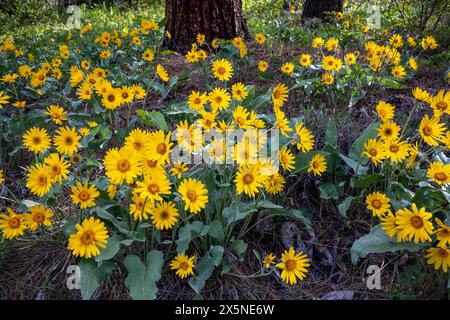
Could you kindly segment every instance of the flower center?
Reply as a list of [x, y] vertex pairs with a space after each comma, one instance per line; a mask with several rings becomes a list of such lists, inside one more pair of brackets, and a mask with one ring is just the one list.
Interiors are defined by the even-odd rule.
[[148, 167], [153, 168], [155, 168], [157, 165], [157, 161], [151, 160], [147, 160], [147, 163]]
[[433, 132], [432, 128], [428, 126], [425, 126], [422, 130], [423, 134], [426, 136], [431, 136]]
[[38, 177], [38, 184], [42, 186], [45, 186], [47, 183], [47, 177], [44, 175], [42, 175]]
[[33, 217], [33, 221], [39, 224], [42, 224], [45, 219], [45, 217], [43, 213], [40, 212], [36, 213]]
[[297, 262], [295, 260], [291, 259], [285, 262], [286, 270], [289, 271], [293, 271], [295, 270], [297, 266]]
[[180, 265], [180, 269], [187, 270], [189, 266], [188, 266], [187, 262], [181, 262]]
[[217, 71], [218, 71], [218, 73], [222, 75], [225, 74], [226, 71], [224, 67], [219, 67]]
[[158, 193], [160, 189], [158, 185], [153, 183], [154, 184], [150, 184], [147, 188], [148, 190], [151, 194], [155, 194]]
[[162, 143], [158, 144], [157, 148], [157, 152], [162, 155], [164, 155], [166, 152], [167, 148], [165, 144], [166, 143]]
[[162, 212], [161, 210], [160, 217], [162, 220], [167, 220], [169, 218], [169, 214], [168, 211], [164, 210]]
[[83, 244], [88, 245], [86, 244], [91, 244], [94, 240], [95, 237], [93, 232], [91, 231], [85, 231], [81, 237], [81, 242], [83, 242]]
[[252, 183], [254, 180], [254, 178], [252, 174], [248, 173], [244, 175], [243, 179], [245, 184], [247, 184], [247, 185]]
[[439, 248], [439, 252], [438, 252], [441, 257], [446, 258], [449, 254], [447, 250], [443, 248]]
[[67, 145], [72, 145], [73, 143], [73, 139], [70, 137], [66, 137], [65, 141]]
[[41, 139], [39, 137], [35, 137], [33, 140], [33, 142], [35, 145], [39, 145], [41, 143]]
[[141, 142], [137, 141], [135, 143], [134, 141], [134, 146], [136, 150], [141, 150], [143, 148], [143, 144]]
[[193, 190], [188, 190], [186, 195], [189, 200], [193, 202], [195, 202], [197, 199], [197, 195], [195, 191]]
[[319, 162], [317, 161], [313, 161], [312, 166], [315, 170], [316, 169], [319, 167]]
[[417, 229], [419, 229], [423, 227], [424, 226], [422, 218], [418, 216], [413, 216], [412, 218], [411, 216], [410, 222], [413, 227]]
[[448, 177], [447, 176], [444, 172], [437, 172], [436, 174], [435, 172], [434, 178], [439, 181], [446, 181]]
[[372, 207], [376, 209], [380, 209], [382, 205], [381, 201], [377, 199], [376, 199], [372, 201]]
[[20, 226], [20, 219], [16, 217], [10, 220], [8, 224], [10, 228], [15, 229], [19, 228]]
[[117, 168], [120, 172], [125, 172], [129, 171], [131, 166], [129, 161], [125, 159], [122, 159], [118, 161]]
[[375, 149], [370, 149], [369, 152], [370, 155], [375, 157], [376, 155], [377, 157], [378, 151]]
[[447, 103], [444, 101], [439, 101], [437, 104], [437, 108], [442, 111], [446, 109], [447, 109]]
[[396, 144], [394, 144], [390, 146], [389, 149], [391, 152], [395, 153], [399, 151], [399, 146]]
[[275, 91], [274, 91], [273, 95], [275, 99], [279, 99], [281, 95], [281, 92], [277, 90]]
[[79, 194], [79, 199], [83, 201], [86, 201], [90, 199], [90, 195], [89, 192], [85, 191], [81, 191]]
[[384, 132], [386, 136], [391, 136], [393, 133], [392, 129], [389, 128], [384, 130], [386, 131]]
[[196, 97], [194, 101], [195, 104], [200, 104], [201, 103], [201, 99], [198, 97]]
[[115, 95], [111, 94], [109, 95], [108, 96], [108, 101], [110, 102], [114, 102], [115, 100]]

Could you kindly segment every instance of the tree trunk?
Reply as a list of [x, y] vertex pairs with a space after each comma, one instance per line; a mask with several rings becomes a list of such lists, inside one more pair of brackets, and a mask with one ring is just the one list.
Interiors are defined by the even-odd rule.
[[322, 20], [326, 20], [326, 12], [342, 12], [343, 6], [343, 0], [306, 0], [305, 2], [301, 21], [305, 21], [312, 18], [318, 18]]
[[242, 5], [241, 0], [166, 0], [166, 17], [167, 21], [164, 29], [170, 33], [171, 39], [166, 38], [162, 45], [179, 52], [186, 52], [195, 40], [198, 33], [205, 34], [207, 41], [211, 41], [215, 38], [226, 39], [231, 39], [242, 34], [248, 34], [242, 12]]

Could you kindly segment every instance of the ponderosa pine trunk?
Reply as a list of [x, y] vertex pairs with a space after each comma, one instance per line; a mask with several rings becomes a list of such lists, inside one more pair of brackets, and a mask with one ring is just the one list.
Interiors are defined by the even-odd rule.
[[187, 52], [199, 33], [205, 34], [207, 40], [211, 42], [214, 38], [229, 39], [248, 33], [246, 27], [242, 12], [242, 4], [240, 0], [166, 0], [166, 20], [165, 30], [169, 32], [171, 36], [170, 40], [166, 37], [163, 45], [173, 50], [180, 52]]
[[326, 19], [326, 12], [342, 12], [343, 8], [343, 0], [305, 0], [301, 21], [305, 21], [312, 18], [317, 18], [322, 20]]

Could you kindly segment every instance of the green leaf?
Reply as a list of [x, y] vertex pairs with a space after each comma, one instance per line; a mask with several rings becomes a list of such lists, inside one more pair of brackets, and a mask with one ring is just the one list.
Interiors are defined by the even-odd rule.
[[325, 199], [332, 199], [337, 200], [339, 196], [335, 185], [331, 183], [324, 183], [326, 184], [322, 184], [319, 188], [320, 192], [320, 198]]
[[194, 291], [198, 294], [200, 294], [200, 292], [203, 288], [207, 279], [209, 279], [213, 272], [215, 267], [219, 266], [222, 260], [223, 255], [224, 251], [223, 247], [219, 246], [211, 246], [209, 251], [204, 256], [197, 264], [196, 270], [196, 275], [189, 280], [189, 284]]
[[338, 209], [342, 216], [346, 218], [347, 218], [347, 212], [349, 209], [352, 203], [352, 201], [356, 198], [352, 196], [348, 196], [342, 203], [338, 205]]
[[298, 219], [303, 222], [303, 223], [306, 227], [310, 229], [312, 228], [312, 224], [311, 219], [309, 214], [303, 210], [296, 209], [293, 209], [289, 210], [289, 216]]
[[282, 210], [283, 208], [282, 206], [275, 204], [267, 200], [263, 201], [261, 201], [257, 203], [257, 208], [260, 209], [260, 208], [271, 209]]
[[351, 147], [350, 150], [349, 156], [353, 159], [359, 161], [361, 161], [362, 157], [362, 153], [364, 148], [364, 144], [371, 138], [376, 138], [377, 134], [378, 123], [373, 123], [365, 129], [360, 137], [356, 139], [356, 140]]
[[213, 220], [210, 225], [209, 232], [208, 232], [211, 237], [212, 238], [217, 240], [221, 243], [223, 243], [225, 238], [224, 230], [222, 224], [220, 220]]
[[228, 224], [239, 221], [245, 218], [250, 214], [257, 211], [257, 210], [254, 203], [240, 203], [237, 205], [234, 204], [230, 206], [223, 209], [222, 214], [225, 219], [227, 219]]
[[111, 274], [115, 268], [114, 264], [110, 262], [105, 262], [99, 265], [95, 262], [91, 260], [82, 260], [77, 264], [80, 269], [80, 279], [81, 295], [84, 300], [89, 300], [102, 281], [111, 275]]
[[360, 163], [350, 158], [345, 156], [342, 154], [340, 154], [340, 158], [358, 175], [362, 175], [368, 172], [368, 167], [363, 165]]
[[109, 260], [113, 258], [118, 252], [120, 249], [121, 242], [124, 238], [120, 235], [115, 235], [110, 238], [109, 238], [105, 248], [104, 248], [100, 250], [100, 254], [95, 257], [95, 261], [99, 262], [105, 260]]
[[328, 123], [325, 135], [325, 143], [331, 146], [333, 146], [337, 145], [337, 131], [336, 122], [333, 120]]
[[394, 252], [402, 250], [408, 250], [412, 252], [416, 252], [423, 248], [423, 244], [417, 244], [410, 242], [397, 242], [396, 238], [390, 238], [383, 229], [382, 230], [380, 225], [376, 225], [371, 231], [370, 233], [356, 240], [353, 244], [351, 250], [351, 259], [353, 264], [356, 264], [359, 260], [359, 259], [364, 257], [368, 254], [375, 253]]
[[209, 231], [210, 227], [206, 225], [199, 221], [193, 221], [195, 222], [185, 224], [184, 226], [180, 228], [178, 236], [178, 240], [176, 240], [177, 248], [177, 252], [181, 253], [185, 252], [188, 248], [189, 244], [193, 237], [198, 236], [205, 236]]
[[125, 285], [130, 291], [131, 298], [135, 300], [155, 300], [158, 289], [155, 283], [161, 279], [161, 273], [164, 261], [162, 251], [153, 250], [148, 253], [146, 264], [145, 265], [137, 255], [128, 255], [123, 262], [128, 272], [128, 276], [125, 280]]
[[246, 252], [248, 245], [244, 241], [240, 239], [235, 239], [237, 240], [234, 240], [231, 246], [231, 247], [240, 257]]

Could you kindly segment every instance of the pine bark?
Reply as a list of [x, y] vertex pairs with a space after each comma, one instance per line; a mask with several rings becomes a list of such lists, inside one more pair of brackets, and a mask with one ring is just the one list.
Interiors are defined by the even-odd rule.
[[242, 12], [242, 5], [241, 0], [166, 0], [166, 20], [165, 31], [170, 32], [171, 38], [166, 38], [163, 45], [173, 50], [180, 52], [187, 52], [199, 33], [205, 34], [207, 40], [211, 42], [214, 38], [227, 39], [231, 39], [239, 35], [248, 34]]
[[337, 12], [342, 11], [343, 7], [343, 0], [306, 0], [304, 6], [302, 16], [302, 21], [308, 20], [312, 18], [317, 18], [325, 21], [327, 17], [326, 12]]

